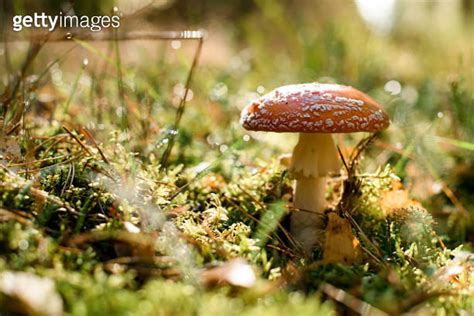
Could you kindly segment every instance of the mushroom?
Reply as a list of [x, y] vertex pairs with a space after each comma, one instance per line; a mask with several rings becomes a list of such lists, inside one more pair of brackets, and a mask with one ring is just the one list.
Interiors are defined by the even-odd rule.
[[308, 83], [283, 86], [274, 90], [252, 102], [241, 112], [241, 123], [245, 129], [254, 131], [285, 132], [299, 133], [299, 140], [294, 149], [289, 168], [290, 174], [296, 179], [293, 202], [294, 207], [303, 211], [292, 213], [291, 217], [290, 232], [301, 245], [308, 254], [321, 239], [318, 233], [322, 233], [323, 223], [323, 216], [326, 205], [325, 195], [326, 191], [327, 175], [340, 171], [340, 165], [337, 152], [331, 134], [335, 133], [376, 132], [387, 128], [390, 123], [389, 117], [377, 102], [362, 92], [349, 86], [333, 84]]

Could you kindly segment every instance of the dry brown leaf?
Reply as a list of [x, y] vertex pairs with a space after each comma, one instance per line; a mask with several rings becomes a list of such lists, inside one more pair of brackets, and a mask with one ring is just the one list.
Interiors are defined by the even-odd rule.
[[48, 278], [38, 276], [31, 273], [6, 271], [0, 274], [0, 292], [9, 298], [10, 302], [5, 305], [12, 314], [45, 315], [63, 315], [63, 302], [61, 297], [56, 291], [54, 281]]
[[406, 189], [404, 189], [402, 184], [398, 180], [393, 180], [391, 185], [392, 189], [387, 191], [383, 192], [381, 197], [380, 204], [385, 216], [392, 214], [396, 210], [405, 209], [411, 206], [421, 206], [421, 204], [415, 200], [410, 198], [409, 193]]
[[360, 257], [360, 242], [354, 235], [350, 223], [348, 219], [340, 217], [337, 213], [331, 212], [328, 216], [328, 223], [326, 231], [326, 237], [323, 256], [323, 262], [328, 263], [340, 263], [351, 264], [356, 262]]

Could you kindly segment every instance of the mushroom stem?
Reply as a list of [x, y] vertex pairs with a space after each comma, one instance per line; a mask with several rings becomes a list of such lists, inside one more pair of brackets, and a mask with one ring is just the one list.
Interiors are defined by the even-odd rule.
[[331, 134], [317, 133], [300, 133], [298, 142], [294, 149], [290, 169], [295, 178], [308, 177], [326, 177], [329, 172], [337, 172], [339, 169], [339, 162], [336, 148], [333, 141]]
[[305, 178], [303, 177], [296, 180], [294, 196], [294, 206], [300, 209], [306, 210], [315, 213], [320, 213], [324, 210], [326, 203], [325, 197], [326, 179], [325, 177], [309, 178]]
[[326, 177], [308, 178], [303, 177], [296, 180], [293, 202], [294, 207], [300, 210], [292, 213], [290, 225], [290, 231], [295, 239], [300, 243], [304, 251], [309, 254], [315, 245], [322, 242], [324, 236], [323, 225], [323, 215], [326, 205], [325, 195], [326, 187]]
[[290, 166], [290, 170], [296, 181], [293, 203], [295, 208], [302, 210], [292, 213], [291, 220], [290, 230], [294, 237], [308, 254], [316, 244], [321, 243], [323, 235], [323, 213], [326, 207], [326, 202], [325, 197], [327, 177], [328, 173], [339, 171], [339, 162], [335, 145], [330, 134], [315, 133], [311, 134], [307, 133], [300, 133], [299, 141], [294, 150]]

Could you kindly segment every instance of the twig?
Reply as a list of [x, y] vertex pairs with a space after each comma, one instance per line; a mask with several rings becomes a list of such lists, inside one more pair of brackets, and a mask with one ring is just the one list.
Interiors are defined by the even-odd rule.
[[70, 163], [70, 165], [67, 176], [66, 181], [65, 179], [64, 184], [60, 194], [60, 196], [63, 196], [65, 192], [68, 187], [72, 186], [74, 179], [75, 173], [75, 169], [74, 164]]
[[97, 143], [88, 130], [84, 128], [80, 128], [80, 132], [91, 142], [98, 151], [103, 160], [106, 164], [110, 164], [109, 160], [108, 160], [103, 152]]
[[328, 283], [321, 284], [321, 290], [327, 295], [334, 300], [348, 307], [358, 313], [364, 316], [388, 316], [389, 314], [365, 302], [343, 290], [339, 289]]
[[362, 153], [375, 138], [378, 137], [379, 133], [374, 133], [368, 137], [364, 139], [363, 139], [359, 142], [351, 155], [350, 160], [350, 168], [352, 169], [356, 165], [359, 158]]
[[90, 41], [110, 41], [116, 39], [120, 41], [149, 40], [198, 40], [202, 41], [206, 35], [205, 31], [199, 30], [186, 30], [182, 31], [162, 31], [144, 32], [140, 31], [136, 32], [118, 33], [116, 37], [113, 32], [100, 32], [96, 33], [86, 32], [68, 33], [57, 36], [49, 36], [43, 33], [39, 34], [32, 34], [28, 39], [19, 37], [9, 37], [4, 40], [7, 42], [22, 42], [26, 41], [37, 42], [43, 42], [47, 40], [49, 42], [72, 42], [73, 40]]
[[167, 147], [166, 148], [161, 159], [160, 163], [161, 169], [167, 165], [168, 159], [174, 144], [176, 133], [179, 127], [180, 122], [185, 109], [186, 101], [190, 87], [192, 77], [198, 61], [202, 47], [203, 43], [203, 37], [201, 33], [199, 33], [200, 37], [198, 39], [198, 44], [191, 67], [189, 71], [188, 76], [186, 81], [184, 94], [181, 99], [178, 109], [176, 113], [175, 121], [168, 139]]
[[15, 173], [20, 174], [25, 174], [29, 172], [38, 172], [41, 170], [47, 169], [58, 165], [70, 163], [76, 160], [77, 159], [82, 158], [84, 154], [82, 151], [81, 153], [77, 155], [63, 161], [55, 163], [51, 165], [41, 167], [36, 169], [32, 169], [24, 171], [18, 171]]
[[63, 124], [63, 128], [80, 146], [90, 155], [88, 156], [93, 156], [93, 155], [82, 141], [70, 130], [65, 126]]
[[120, 230], [115, 231], [92, 231], [79, 234], [74, 236], [70, 239], [63, 243], [69, 247], [79, 248], [84, 249], [88, 244], [102, 241], [111, 240], [132, 244], [138, 247], [145, 247], [153, 245], [153, 239], [151, 235], [130, 233], [126, 231]]
[[177, 261], [173, 258], [168, 256], [134, 256], [132, 257], [120, 257], [113, 259], [107, 261], [106, 264], [109, 263], [114, 263], [126, 265], [134, 264], [138, 264], [142, 263], [147, 264], [153, 264], [157, 265], [168, 264], [175, 264], [176, 262]]
[[113, 40], [115, 53], [116, 60], [115, 58], [117, 73], [117, 88], [121, 109], [121, 127], [124, 131], [129, 127], [128, 116], [127, 114], [128, 110], [125, 103], [125, 94], [123, 81], [122, 66], [120, 53], [120, 49], [117, 29], [114, 32], [114, 42]]
[[11, 183], [0, 182], [0, 189], [7, 190], [26, 190], [34, 197], [43, 199], [56, 205], [64, 208], [72, 214], [79, 215], [79, 212], [57, 197], [49, 194], [45, 191], [31, 187], [31, 185], [26, 184], [23, 186], [18, 186]]
[[[7, 115], [11, 101], [13, 100], [19, 88], [22, 81], [26, 75], [28, 68], [43, 46], [45, 42], [45, 38], [41, 41], [35, 41], [37, 42], [30, 41], [30, 45], [29, 47], [27, 56], [22, 65], [19, 75], [15, 76], [13, 82], [5, 89], [7, 89], [4, 95], [8, 95], [4, 101], [3, 99], [1, 103], [2, 109], [2, 113], [1, 117], [3, 117], [3, 121], [2, 130], [5, 130], [7, 123]], [[8, 90], [12, 85], [11, 93], [7, 94]]]
[[350, 169], [347, 164], [341, 150], [339, 146], [337, 146], [337, 149], [340, 157], [346, 170], [348, 174], [350, 173]]
[[298, 256], [291, 252], [286, 249], [284, 249], [275, 245], [271, 244], [267, 244], [266, 246], [267, 248], [271, 248], [281, 252], [291, 257], [295, 258], [299, 257]]
[[2, 222], [6, 220], [15, 220], [21, 224], [25, 225], [27, 224], [31, 224], [31, 218], [27, 216], [20, 214], [16, 211], [11, 210], [3, 208], [0, 208], [0, 222]]
[[[368, 237], [365, 233], [352, 216], [348, 213], [346, 214], [345, 214], [350, 220], [352, 224], [353, 225], [354, 225], [366, 242], [371, 245], [374, 250], [376, 251], [378, 256], [382, 257], [380, 250], [377, 247]], [[386, 263], [384, 262], [367, 249], [363, 247], [364, 250], [375, 260], [380, 264], [386, 267]]]

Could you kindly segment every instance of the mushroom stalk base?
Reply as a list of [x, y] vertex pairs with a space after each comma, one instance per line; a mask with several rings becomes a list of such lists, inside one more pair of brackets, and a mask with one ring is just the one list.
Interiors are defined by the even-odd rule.
[[322, 243], [324, 236], [324, 230], [323, 215], [326, 204], [325, 198], [326, 184], [326, 177], [308, 178], [304, 177], [296, 180], [295, 190], [293, 202], [294, 207], [300, 210], [292, 212], [290, 226], [290, 230], [296, 241], [300, 243], [304, 251], [309, 254], [314, 246]]
[[321, 244], [324, 239], [324, 231], [323, 214], [326, 207], [326, 202], [325, 197], [327, 177], [328, 173], [339, 171], [339, 162], [336, 148], [333, 141], [331, 134], [315, 133], [301, 133], [299, 139], [298, 143], [294, 149], [290, 167], [290, 172], [296, 180], [293, 203], [295, 208], [300, 209], [300, 211], [295, 211], [291, 216], [290, 230], [296, 241], [301, 244], [305, 252], [309, 254], [316, 244]]

